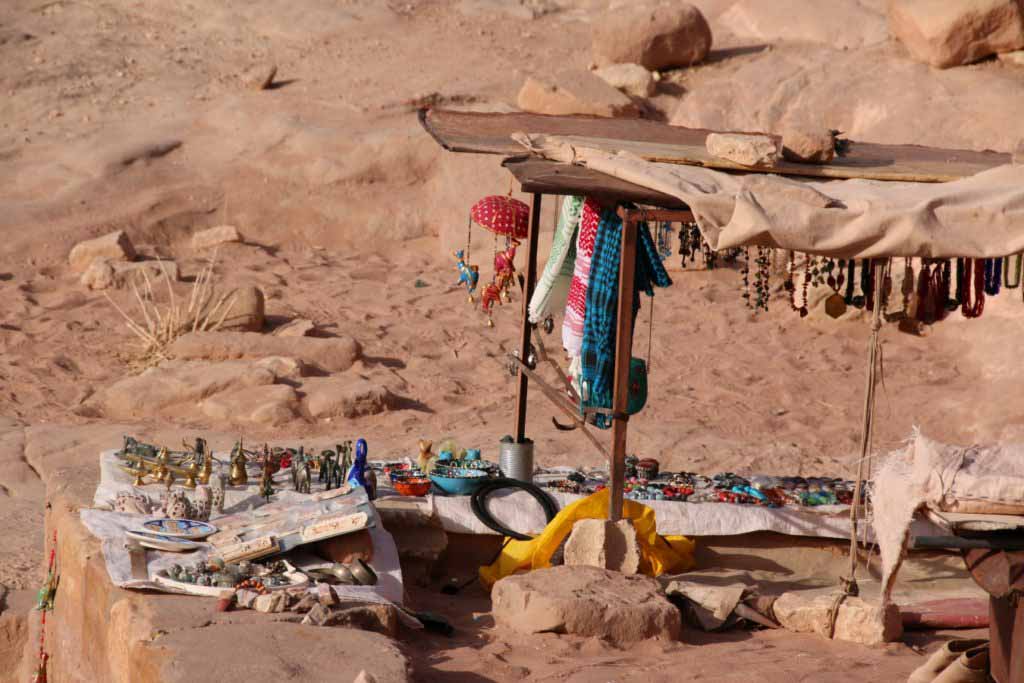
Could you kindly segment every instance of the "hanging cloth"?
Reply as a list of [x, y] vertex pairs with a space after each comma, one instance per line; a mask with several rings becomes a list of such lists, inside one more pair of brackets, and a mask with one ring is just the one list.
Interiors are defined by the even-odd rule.
[[563, 199], [549, 257], [529, 303], [529, 321], [536, 324], [546, 317], [550, 309], [552, 301], [560, 300], [567, 295], [574, 271], [576, 250], [576, 232], [581, 218], [583, 197], [568, 196]]
[[[595, 243], [586, 295], [585, 319], [581, 353], [582, 395], [584, 408], [612, 409], [614, 383], [621, 231], [622, 220], [614, 207], [601, 212]], [[634, 324], [640, 307], [640, 291], [654, 296], [653, 286], [666, 287], [672, 284], [658, 253], [647, 223], [637, 223], [638, 236], [632, 308]], [[610, 428], [613, 419], [608, 415], [598, 413], [595, 417], [595, 426], [604, 429]]]
[[577, 366], [582, 347], [587, 290], [601, 207], [588, 197], [583, 204], [577, 237], [576, 253], [573, 275], [569, 290], [563, 323], [563, 345], [570, 358], [576, 361], [572, 364]]

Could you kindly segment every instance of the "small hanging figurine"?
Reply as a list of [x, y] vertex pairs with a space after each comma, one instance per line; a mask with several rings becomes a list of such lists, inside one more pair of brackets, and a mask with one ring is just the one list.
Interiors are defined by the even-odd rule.
[[465, 284], [468, 295], [468, 300], [471, 304], [475, 301], [474, 296], [479, 280], [479, 270], [478, 266], [468, 264], [463, 250], [458, 250], [453, 253], [457, 261], [456, 267], [459, 273], [459, 278], [456, 284], [458, 285]]
[[[514, 259], [517, 247], [528, 235], [530, 208], [524, 203], [511, 197], [511, 191], [508, 196], [496, 195], [485, 197], [472, 206], [470, 213], [470, 225], [474, 222], [494, 234], [494, 273], [491, 283], [486, 286], [481, 297], [481, 307], [488, 317], [488, 325], [493, 326], [492, 314], [494, 302], [511, 301], [511, 291], [515, 278]], [[505, 238], [505, 251], [499, 252], [497, 248], [499, 235]]]
[[515, 275], [516, 271], [514, 261], [517, 249], [520, 243], [519, 240], [506, 238], [506, 249], [496, 254], [494, 260], [495, 278], [495, 282], [498, 286], [501, 298], [506, 302], [511, 302], [510, 292], [515, 279]]
[[485, 287], [481, 297], [481, 307], [487, 316], [487, 323], [488, 327], [493, 327], [493, 307], [496, 302], [500, 305], [502, 303], [501, 298], [501, 290], [496, 282], [492, 282]]

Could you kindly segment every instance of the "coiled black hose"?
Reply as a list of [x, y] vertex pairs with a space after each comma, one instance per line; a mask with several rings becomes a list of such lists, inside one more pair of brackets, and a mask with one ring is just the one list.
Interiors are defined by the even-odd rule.
[[485, 482], [471, 495], [471, 508], [475, 516], [487, 527], [505, 536], [516, 540], [525, 541], [531, 540], [533, 537], [506, 527], [492, 517], [486, 505], [486, 498], [494, 492], [505, 489], [520, 489], [526, 491], [540, 504], [543, 509], [548, 523], [558, 514], [557, 503], [541, 488], [531, 483], [507, 478], [500, 478]]

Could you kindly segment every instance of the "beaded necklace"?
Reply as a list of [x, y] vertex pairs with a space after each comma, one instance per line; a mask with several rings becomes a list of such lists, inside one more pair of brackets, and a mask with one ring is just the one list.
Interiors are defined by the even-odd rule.
[[850, 259], [847, 266], [848, 270], [847, 275], [847, 285], [844, 300], [847, 305], [854, 305], [855, 266], [855, 261]]
[[986, 294], [993, 296], [998, 295], [1002, 282], [1002, 258], [984, 259], [984, 290]]
[[[965, 318], [976, 318], [982, 315], [985, 295], [984, 288], [984, 268], [980, 259], [958, 259], [958, 291], [961, 292], [960, 298], [961, 302], [961, 312]], [[972, 305], [970, 301], [972, 269], [975, 301]], [[963, 262], [962, 271], [962, 277], [959, 277], [961, 266], [961, 261]]]

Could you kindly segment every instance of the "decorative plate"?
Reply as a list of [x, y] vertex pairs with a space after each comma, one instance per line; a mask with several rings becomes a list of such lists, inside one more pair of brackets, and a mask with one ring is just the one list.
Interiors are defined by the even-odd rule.
[[164, 518], [145, 522], [143, 526], [145, 530], [153, 533], [171, 537], [193, 540], [201, 540], [217, 532], [217, 528], [207, 523], [193, 520]]
[[186, 552], [195, 550], [204, 546], [193, 541], [157, 533], [152, 533], [147, 531], [129, 530], [125, 532], [126, 537], [137, 542], [144, 547], [165, 551], [174, 552]]

